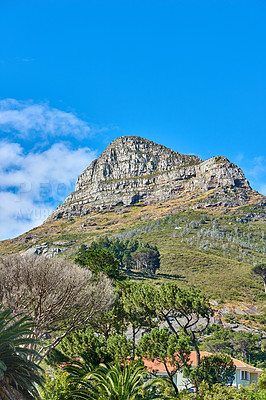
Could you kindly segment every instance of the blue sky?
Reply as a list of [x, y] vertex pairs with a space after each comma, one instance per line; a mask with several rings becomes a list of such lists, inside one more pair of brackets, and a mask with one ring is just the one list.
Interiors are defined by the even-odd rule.
[[254, 189], [266, 195], [266, 156], [265, 152], [266, 58], [265, 46], [266, 32], [266, 4], [264, 0], [236, 1], [216, 0], [28, 0], [0, 0], [0, 235], [0, 239], [13, 237], [41, 223], [74, 187], [76, 178], [104, 149], [115, 138], [124, 135], [138, 135], [162, 144], [184, 154], [195, 154], [205, 159], [222, 154], [241, 167]]

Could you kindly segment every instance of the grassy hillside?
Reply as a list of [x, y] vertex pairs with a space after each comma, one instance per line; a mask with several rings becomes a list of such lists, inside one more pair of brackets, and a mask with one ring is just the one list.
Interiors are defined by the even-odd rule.
[[[254, 192], [260, 201], [255, 203], [253, 198], [247, 206], [230, 209], [216, 207], [204, 210], [190, 210], [200, 200], [191, 198], [173, 200], [167, 203], [147, 206], [139, 204], [132, 207], [118, 208], [112, 211], [93, 213], [85, 217], [75, 219], [50, 221], [12, 240], [0, 242], [0, 251], [2, 255], [17, 252], [23, 252], [30, 247], [44, 242], [62, 249], [70, 256], [74, 254], [82, 243], [87, 244], [103, 235], [125, 239], [135, 237], [157, 245], [161, 254], [161, 269], [156, 277], [156, 281], [167, 280], [177, 280], [181, 286], [188, 285], [194, 285], [200, 287], [208, 294], [219, 302], [235, 300], [261, 304], [265, 301], [265, 296], [262, 292], [263, 286], [260, 278], [251, 275], [251, 269], [257, 262], [266, 262], [266, 243], [265, 208], [262, 201], [264, 197]], [[140, 279], [148, 279], [136, 270], [131, 278]]]

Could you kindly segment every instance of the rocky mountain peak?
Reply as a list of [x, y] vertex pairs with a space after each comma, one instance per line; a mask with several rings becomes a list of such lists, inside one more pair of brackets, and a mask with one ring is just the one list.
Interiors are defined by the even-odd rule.
[[180, 197], [188, 193], [200, 194], [213, 189], [225, 189], [239, 188], [250, 190], [249, 184], [240, 168], [230, 162], [225, 157], [217, 156], [205, 161], [194, 155], [183, 155], [164, 146], [136, 136], [123, 136], [111, 142], [98, 159], [94, 160], [90, 165], [78, 178], [74, 192], [69, 195], [63, 204], [59, 206], [51, 216], [52, 219], [73, 217], [85, 215], [94, 210], [111, 209], [117, 205], [126, 206], [141, 202], [148, 204], [162, 202]]
[[164, 171], [168, 171], [175, 167], [181, 166], [190, 163], [197, 163], [202, 161], [198, 157], [183, 155], [159, 144], [156, 144], [151, 141], [135, 136], [123, 136], [111, 142], [104, 152], [100, 155], [98, 159], [93, 161], [89, 167], [81, 174], [76, 183], [76, 191], [88, 188], [92, 183], [117, 179], [120, 180], [141, 177]]

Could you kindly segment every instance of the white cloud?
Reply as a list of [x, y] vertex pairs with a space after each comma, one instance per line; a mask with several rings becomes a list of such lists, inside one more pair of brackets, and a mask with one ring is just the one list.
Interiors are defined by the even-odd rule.
[[20, 101], [13, 99], [5, 99], [0, 101], [0, 129], [4, 132], [16, 132], [17, 136], [26, 137], [33, 134], [38, 137], [57, 136], [70, 136], [80, 138], [86, 136], [92, 132], [92, 130], [85, 121], [81, 120], [71, 112], [66, 112], [50, 107], [47, 103], [39, 104], [35, 104], [30, 101]]
[[96, 156], [95, 152], [87, 148], [71, 149], [63, 143], [57, 143], [51, 146], [48, 150], [36, 152], [26, 153], [19, 143], [12, 143], [0, 140], [0, 240], [13, 237], [20, 234], [41, 223], [48, 217], [55, 207], [56, 204], [62, 202], [65, 198], [74, 188], [74, 184], [78, 176], [90, 163]]
[[266, 196], [266, 184], [262, 184], [261, 183], [259, 192], [264, 195]]
[[249, 171], [250, 174], [256, 178], [262, 174], [266, 174], [266, 158], [263, 156], [257, 156], [259, 157], [255, 157], [252, 161], [252, 167]]
[[264, 195], [266, 195], [266, 157], [264, 156], [258, 156], [250, 160], [245, 159], [244, 158], [242, 162], [243, 164], [243, 169], [248, 180], [250, 181], [251, 187], [258, 191], [260, 193]]
[[45, 208], [45, 204], [34, 204], [34, 199], [29, 196], [21, 196], [10, 192], [6, 192], [2, 191], [0, 194], [0, 240], [12, 238], [27, 231], [40, 224], [50, 215], [52, 208], [47, 206]]

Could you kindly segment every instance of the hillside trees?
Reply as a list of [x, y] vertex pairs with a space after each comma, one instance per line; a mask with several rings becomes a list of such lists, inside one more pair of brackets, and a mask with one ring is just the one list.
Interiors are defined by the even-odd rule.
[[[101, 254], [102, 251], [106, 256], [106, 260], [110, 257], [118, 261], [118, 265], [116, 264], [115, 270], [124, 268], [128, 271], [134, 268], [139, 269], [146, 273], [151, 273], [155, 274], [157, 269], [160, 268], [160, 254], [157, 247], [153, 246], [146, 242], [133, 239], [128, 240], [110, 239], [108, 237], [104, 237], [96, 241], [92, 242], [89, 246], [82, 245], [77, 254], [75, 261], [84, 266], [93, 267], [94, 260], [90, 259], [94, 255]], [[103, 272], [106, 267], [107, 262], [103, 260]], [[110, 264], [113, 265], [113, 260]], [[114, 276], [115, 280], [116, 276]]]
[[213, 312], [208, 299], [200, 290], [192, 287], [188, 289], [181, 289], [175, 284], [164, 284], [159, 287], [158, 291], [157, 312], [161, 319], [164, 319], [173, 333], [178, 337], [178, 333], [172, 322], [175, 321], [177, 325], [185, 335], [189, 336], [197, 355], [197, 364], [200, 364], [200, 353], [198, 345], [197, 335], [204, 331], [209, 324], [211, 316]]
[[102, 273], [106, 274], [109, 278], [118, 280], [122, 279], [120, 268], [120, 264], [119, 260], [115, 258], [114, 254], [105, 249], [96, 249], [94, 250], [90, 249], [83, 251], [83, 247], [76, 257], [74, 261], [85, 267], [88, 267], [93, 273], [98, 274]]
[[155, 274], [160, 265], [159, 258], [158, 250], [153, 249], [149, 248], [141, 247], [138, 249], [133, 253], [131, 255], [132, 262], [136, 265], [137, 269], [139, 269], [146, 272], [147, 273], [151, 273]]
[[263, 280], [265, 293], [266, 293], [266, 263], [259, 263], [261, 264], [257, 264], [252, 270], [254, 274], [261, 276]]
[[138, 331], [141, 329], [148, 331], [157, 326], [159, 321], [166, 322], [170, 330], [175, 336], [178, 341], [181, 330], [189, 338], [197, 353], [197, 363], [200, 364], [200, 352], [198, 344], [198, 335], [206, 329], [210, 321], [210, 318], [213, 312], [208, 299], [200, 290], [192, 287], [187, 289], [180, 289], [176, 283], [168, 283], [162, 284], [157, 288], [149, 284], [141, 283], [124, 282], [121, 286], [121, 301], [126, 314], [124, 319], [131, 324], [133, 332], [133, 357], [134, 355], [134, 339]]
[[[96, 280], [91, 272], [63, 258], [51, 258], [15, 255], [1, 260], [0, 267], [0, 301], [6, 307], [13, 309], [17, 313], [23, 312], [29, 315], [35, 323], [33, 330], [34, 338], [39, 339], [50, 337], [50, 343], [39, 350], [43, 358], [52, 349], [68, 334], [77, 328], [89, 324], [102, 312], [108, 309], [112, 304], [115, 298], [111, 283], [106, 276], [100, 274]], [[54, 332], [59, 332], [58, 336], [54, 338]]]
[[[198, 342], [198, 335], [206, 329], [210, 321], [210, 317], [213, 313], [213, 312], [208, 299], [201, 291], [195, 288], [183, 289], [179, 288], [177, 284], [173, 283], [168, 283], [158, 286], [160, 288], [151, 290], [140, 298], [140, 302], [144, 302], [149, 309], [155, 309], [159, 320], [166, 322], [171, 332], [175, 335], [177, 343], [180, 337], [180, 332], [189, 338], [197, 354], [197, 365], [200, 365], [200, 352]], [[198, 388], [197, 381], [193, 381], [195, 388], [197, 394]]]

